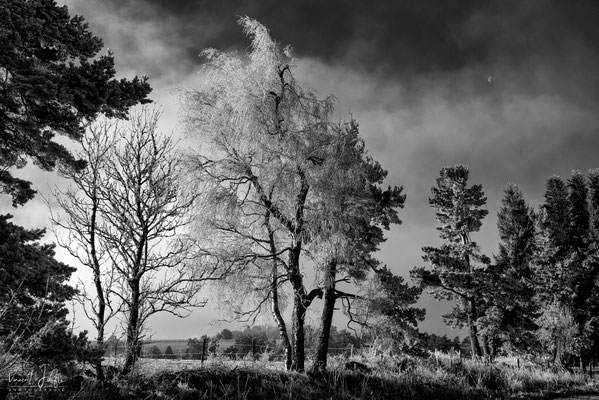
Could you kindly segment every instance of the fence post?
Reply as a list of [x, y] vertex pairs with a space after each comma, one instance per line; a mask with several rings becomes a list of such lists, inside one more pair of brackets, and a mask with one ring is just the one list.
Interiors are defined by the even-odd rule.
[[256, 359], [256, 354], [255, 339], [252, 339], [251, 347], [252, 351], [252, 357], [255, 362]]
[[520, 369], [520, 358], [517, 358], [517, 368]]
[[207, 338], [204, 338], [202, 344], [201, 362], [202, 366], [203, 365], [206, 353], [206, 350]]
[[350, 358], [353, 358], [353, 351], [354, 347], [353, 344], [350, 344]]

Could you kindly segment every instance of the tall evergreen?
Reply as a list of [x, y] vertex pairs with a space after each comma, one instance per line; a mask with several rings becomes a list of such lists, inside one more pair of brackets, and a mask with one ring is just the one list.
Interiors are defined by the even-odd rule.
[[412, 276], [424, 286], [430, 287], [432, 296], [438, 299], [455, 300], [455, 305], [451, 313], [444, 316], [446, 321], [454, 326], [467, 327], [470, 333], [472, 356], [476, 358], [483, 356], [479, 342], [477, 322], [480, 316], [482, 296], [479, 289], [481, 273], [490, 261], [487, 257], [481, 254], [478, 246], [471, 238], [471, 233], [478, 231], [482, 224], [482, 219], [488, 214], [487, 210], [480, 208], [487, 203], [481, 185], [467, 186], [469, 171], [467, 166], [459, 165], [442, 168], [440, 175], [429, 199], [429, 203], [436, 211], [436, 218], [440, 225], [436, 227], [440, 232], [440, 237], [446, 242], [440, 247], [423, 247], [423, 259], [430, 263], [430, 270], [420, 266], [413, 269]]
[[487, 295], [491, 307], [496, 307], [501, 312], [498, 329], [500, 333], [502, 344], [507, 345], [511, 348], [527, 352], [534, 341], [530, 333], [535, 329], [534, 319], [535, 315], [535, 308], [532, 299], [534, 292], [534, 286], [531, 281], [532, 277], [531, 263], [534, 251], [535, 215], [532, 207], [527, 205], [523, 195], [517, 186], [512, 184], [505, 189], [501, 207], [497, 215], [498, 219], [497, 225], [500, 238], [499, 252], [495, 257], [495, 263], [488, 268], [489, 280], [494, 283], [492, 292]]
[[516, 277], [521, 277], [530, 278], [531, 274], [530, 263], [533, 254], [534, 244], [534, 223], [535, 217], [533, 209], [527, 205], [523, 195], [517, 185], [512, 184], [505, 189], [501, 207], [497, 215], [498, 219], [497, 225], [500, 238], [502, 241], [499, 246], [499, 253], [495, 258], [497, 263], [503, 266], [504, 271]]
[[589, 171], [588, 180], [588, 191], [589, 213], [589, 236], [590, 246], [595, 250], [597, 250], [599, 243], [599, 169], [593, 169]]
[[573, 171], [572, 177], [568, 181], [568, 215], [569, 225], [568, 237], [569, 241], [568, 246], [567, 266], [571, 281], [573, 292], [572, 304], [574, 317], [582, 329], [586, 323], [589, 317], [586, 307], [587, 301], [594, 283], [591, 278], [592, 272], [592, 268], [588, 261], [589, 253], [589, 223], [590, 217], [588, 200], [588, 192], [586, 179], [579, 171]]
[[559, 176], [554, 175], [547, 180], [546, 185], [546, 190], [544, 195], [545, 201], [542, 207], [545, 211], [546, 217], [541, 223], [542, 227], [547, 230], [551, 242], [554, 246], [559, 247], [562, 255], [566, 251], [565, 247], [568, 241], [569, 223], [569, 209], [568, 192], [566, 184]]
[[55, 259], [54, 245], [39, 243], [45, 233], [43, 229], [28, 230], [11, 222], [12, 215], [0, 215], [0, 350], [6, 359], [12, 357], [19, 357], [23, 360], [42, 363], [53, 367], [72, 359], [88, 345], [84, 332], [75, 338], [68, 328], [69, 323], [66, 319], [68, 312], [65, 303], [73, 298], [77, 291], [67, 283], [75, 269]]
[[566, 184], [559, 176], [552, 176], [546, 181], [545, 202], [541, 207], [537, 224], [535, 261], [535, 276], [537, 287], [537, 294], [540, 302], [548, 304], [553, 301], [564, 303], [569, 302], [573, 294], [567, 267], [568, 246], [570, 229], [568, 191]]
[[588, 291], [588, 296], [585, 300], [584, 307], [588, 315], [588, 319], [586, 323], [586, 328], [590, 345], [591, 353], [595, 359], [599, 354], [599, 169], [594, 169], [589, 171], [588, 180], [588, 196], [589, 218], [589, 239], [588, 256], [586, 260], [586, 267], [588, 274], [586, 281], [586, 288], [581, 287], [580, 292]]
[[568, 235], [568, 246], [570, 251], [575, 251], [583, 254], [588, 246], [589, 232], [589, 219], [590, 221], [589, 209], [587, 201], [588, 195], [587, 183], [585, 178], [579, 171], [573, 171], [572, 175], [567, 184], [568, 193], [567, 197], [568, 203], [568, 220], [569, 224]]
[[[596, 244], [597, 204], [599, 181], [596, 171], [590, 171], [588, 181], [579, 171], [574, 171], [566, 184], [561, 178], [554, 176], [549, 178], [546, 185], [545, 202], [542, 206], [536, 235], [535, 268], [537, 280], [537, 300], [544, 315], [551, 310], [561, 310], [573, 318], [577, 345], [569, 350], [583, 356], [588, 353], [592, 340], [596, 317], [595, 283], [597, 279]], [[554, 351], [554, 362], [559, 363], [563, 357]], [[547, 333], [556, 330], [541, 326]], [[548, 338], [549, 342], [566, 338]], [[549, 321], [543, 318], [539, 321]]]

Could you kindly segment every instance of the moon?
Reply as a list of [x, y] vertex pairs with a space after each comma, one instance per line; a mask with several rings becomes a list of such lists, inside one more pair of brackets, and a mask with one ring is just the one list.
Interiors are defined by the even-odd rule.
[[490, 76], [489, 76], [487, 80], [488, 80], [488, 83], [492, 83], [492, 78], [494, 77]]

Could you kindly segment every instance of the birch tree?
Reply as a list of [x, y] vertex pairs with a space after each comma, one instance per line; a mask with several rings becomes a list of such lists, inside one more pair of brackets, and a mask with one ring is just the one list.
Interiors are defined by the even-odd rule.
[[[190, 176], [196, 176], [196, 192], [203, 193], [197, 213], [202, 228], [194, 231], [211, 238], [204, 247], [225, 270], [236, 270], [230, 281], [235, 294], [245, 293], [243, 305], [227, 302], [239, 317], [255, 315], [268, 301], [274, 319], [277, 323], [284, 348], [291, 346], [291, 357], [285, 357], [291, 370], [304, 371], [304, 323], [307, 310], [316, 298], [325, 297], [318, 364], [325, 367], [328, 338], [335, 302], [337, 298], [354, 299], [354, 295], [340, 291], [336, 286], [337, 281], [364, 280], [368, 267], [364, 262], [383, 240], [381, 230], [400, 222], [395, 209], [403, 206], [402, 188], [380, 188], [386, 172], [367, 155], [355, 122], [332, 123], [333, 97], [318, 99], [313, 92], [302, 89], [293, 76], [294, 62], [290, 48], [281, 49], [262, 25], [246, 17], [239, 21], [251, 41], [251, 49], [247, 57], [210, 49], [203, 53], [208, 58], [206, 82], [201, 88], [185, 92], [184, 105], [190, 136], [198, 139], [189, 159]], [[291, 339], [287, 335], [287, 327], [281, 313], [282, 287], [291, 287]], [[309, 289], [303, 279], [308, 270], [314, 268], [324, 280]], [[248, 307], [248, 298], [256, 300]]]
[[[280, 266], [292, 289], [292, 370], [304, 371], [304, 321], [307, 308], [322, 291], [316, 288], [309, 291], [304, 283], [304, 274], [301, 259], [307, 243], [311, 240], [310, 225], [318, 216], [310, 212], [312, 203], [317, 200], [313, 188], [328, 144], [331, 140], [330, 115], [333, 109], [333, 98], [320, 99], [314, 94], [301, 88], [293, 77], [292, 70], [294, 66], [290, 48], [282, 50], [270, 36], [265, 27], [246, 17], [239, 21], [251, 41], [251, 49], [246, 58], [234, 53], [224, 53], [211, 49], [202, 53], [208, 58], [206, 83], [199, 89], [186, 91], [184, 106], [190, 135], [199, 139], [190, 164], [191, 170], [200, 182], [210, 182], [200, 190], [225, 199], [242, 214], [243, 227], [225, 228], [220, 231], [237, 236], [255, 238], [250, 253], [253, 258], [268, 259]], [[270, 245], [269, 228], [272, 232], [275, 246], [274, 254]], [[238, 262], [247, 264], [244, 257]]]

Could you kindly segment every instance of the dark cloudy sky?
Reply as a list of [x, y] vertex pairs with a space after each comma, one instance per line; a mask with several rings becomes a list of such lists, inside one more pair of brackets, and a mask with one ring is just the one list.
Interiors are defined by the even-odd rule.
[[[303, 84], [323, 96], [333, 93], [339, 100], [337, 107], [340, 117], [345, 119], [350, 111], [359, 122], [371, 154], [389, 171], [388, 184], [404, 186], [408, 204], [401, 214], [403, 225], [391, 231], [379, 257], [395, 271], [405, 276], [414, 265], [421, 264], [421, 246], [438, 243], [433, 211], [426, 200], [441, 167], [459, 163], [471, 165], [471, 183], [481, 183], [488, 197], [489, 214], [480, 233], [472, 236], [489, 256], [497, 250], [496, 215], [507, 182], [519, 184], [529, 202], [536, 207], [541, 202], [546, 178], [556, 173], [567, 179], [573, 169], [584, 171], [599, 166], [598, 150], [599, 138], [599, 1], [500, 0], [496, 1], [388, 0], [383, 1], [319, 0], [265, 1], [169, 0], [57, 0], [68, 5], [70, 13], [84, 15], [91, 28], [115, 54], [119, 76], [148, 75], [154, 88], [153, 98], [164, 107], [163, 129], [178, 134], [177, 99], [171, 90], [196, 84], [202, 80], [200, 52], [206, 47], [244, 51], [249, 45], [236, 23], [238, 16], [247, 15], [265, 24], [277, 41], [293, 46], [299, 63], [295, 74]], [[160, 319], [152, 326], [157, 337], [188, 337], [201, 335], [212, 316], [211, 305], [178, 324], [177, 332], [165, 331], [172, 320]], [[430, 314], [422, 329], [457, 334], [443, 328], [439, 316], [444, 309], [430, 299], [422, 299]], [[46, 224], [47, 213], [40, 211], [19, 218], [28, 223]], [[36, 211], [37, 202], [27, 207]]]

